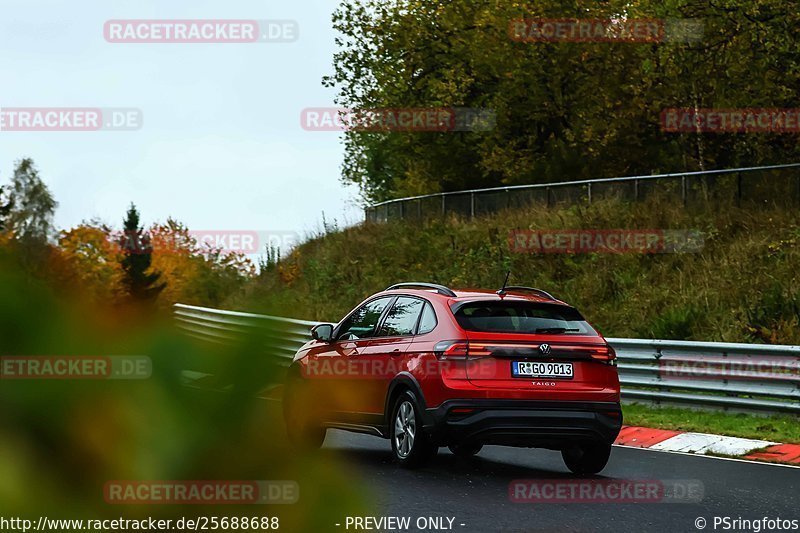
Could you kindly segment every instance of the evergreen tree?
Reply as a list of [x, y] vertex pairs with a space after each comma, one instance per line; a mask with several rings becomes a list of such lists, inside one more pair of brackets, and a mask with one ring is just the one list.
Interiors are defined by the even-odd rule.
[[124, 275], [123, 282], [129, 295], [136, 300], [145, 301], [153, 301], [165, 287], [165, 283], [159, 283], [160, 273], [152, 271], [151, 267], [152, 255], [152, 248], [150, 235], [141, 228], [140, 221], [140, 214], [132, 202], [126, 216], [123, 226], [123, 233], [120, 237], [119, 241], [123, 254], [122, 264]]

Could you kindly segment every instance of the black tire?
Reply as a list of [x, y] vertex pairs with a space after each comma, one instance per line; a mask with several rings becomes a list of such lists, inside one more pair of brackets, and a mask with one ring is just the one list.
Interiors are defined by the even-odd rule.
[[450, 446], [449, 445], [449, 450], [456, 456], [460, 458], [469, 458], [474, 456], [478, 454], [481, 450], [483, 446], [480, 444], [455, 444]]
[[302, 451], [312, 451], [320, 449], [326, 437], [327, 429], [322, 426], [315, 415], [315, 406], [314, 399], [310, 393], [307, 382], [298, 376], [290, 376], [285, 385], [283, 399], [283, 415], [287, 433], [290, 443], [297, 447]]
[[596, 474], [603, 470], [609, 459], [611, 451], [611, 445], [603, 443], [586, 444], [578, 445], [562, 450], [562, 457], [568, 469], [572, 472], [579, 475], [592, 474]]
[[409, 391], [405, 391], [398, 398], [392, 410], [392, 416], [389, 422], [390, 438], [394, 458], [402, 467], [411, 468], [422, 466], [436, 455], [438, 447], [431, 442], [430, 438], [423, 429], [421, 409], [415, 395]]

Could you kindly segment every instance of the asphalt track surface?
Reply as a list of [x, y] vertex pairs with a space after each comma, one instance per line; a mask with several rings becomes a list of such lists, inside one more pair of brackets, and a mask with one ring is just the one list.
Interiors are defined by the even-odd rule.
[[[566, 469], [557, 451], [486, 446], [476, 458], [458, 459], [444, 448], [427, 467], [407, 471], [392, 463], [389, 440], [330, 429], [322, 451], [337, 461], [344, 459], [353, 468], [353, 481], [362, 483], [375, 504], [375, 516], [408, 516], [415, 520], [420, 517], [454, 517], [453, 531], [474, 532], [505, 531], [527, 532], [662, 531], [690, 532], [700, 530], [695, 524], [699, 516], [706, 520], [704, 531], [744, 531], [748, 529], [722, 529], [722, 523], [714, 529], [713, 516], [759, 520], [765, 517], [800, 520], [800, 469], [796, 468], [630, 448], [614, 447], [608, 466], [595, 480], [699, 480], [703, 487], [702, 501], [697, 503], [514, 503], [509, 497], [509, 485], [514, 479], [557, 480], [575, 480]], [[343, 516], [339, 527], [332, 523], [332, 530], [348, 531]]]

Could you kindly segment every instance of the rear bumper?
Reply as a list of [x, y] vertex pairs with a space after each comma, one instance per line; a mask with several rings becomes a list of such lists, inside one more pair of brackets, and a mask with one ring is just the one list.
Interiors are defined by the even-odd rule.
[[456, 443], [472, 443], [560, 449], [579, 442], [598, 442], [613, 443], [620, 431], [622, 423], [622, 414], [619, 402], [583, 402], [512, 400], [447, 400], [439, 407], [426, 410], [424, 424], [425, 429], [437, 444], [445, 446]]

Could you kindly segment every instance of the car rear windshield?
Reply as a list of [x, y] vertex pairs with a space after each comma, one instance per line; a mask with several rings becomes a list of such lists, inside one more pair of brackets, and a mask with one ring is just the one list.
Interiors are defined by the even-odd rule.
[[509, 301], [490, 302], [479, 301], [464, 304], [455, 309], [455, 316], [460, 326], [469, 331], [508, 333], [535, 334], [597, 335], [596, 331], [588, 324], [577, 310], [571, 307], [561, 305], [531, 302]]

